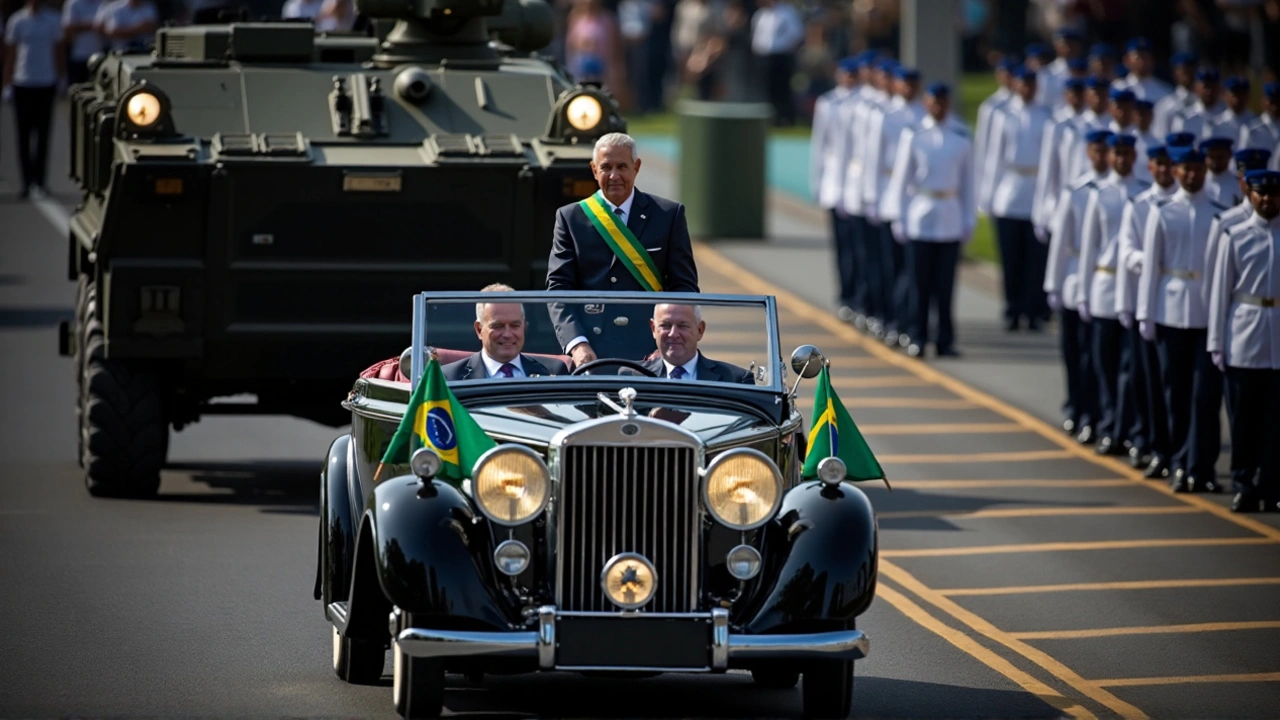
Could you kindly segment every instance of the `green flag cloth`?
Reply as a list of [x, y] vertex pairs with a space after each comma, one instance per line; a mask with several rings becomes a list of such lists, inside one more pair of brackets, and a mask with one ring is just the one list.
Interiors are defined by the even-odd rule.
[[885, 474], [868, 445], [841, 402], [831, 384], [828, 367], [823, 367], [819, 374], [815, 394], [815, 409], [806, 444], [807, 448], [803, 472], [804, 479], [816, 479], [819, 461], [831, 456], [839, 457], [846, 464], [846, 479], [855, 481], [885, 479]]
[[408, 463], [414, 452], [423, 447], [432, 448], [443, 460], [442, 468], [436, 477], [460, 485], [461, 481], [469, 477], [476, 462], [485, 452], [497, 446], [474, 420], [449, 389], [437, 358], [432, 354], [419, 381], [412, 394], [401, 422], [390, 442], [375, 476], [380, 475], [384, 465]]

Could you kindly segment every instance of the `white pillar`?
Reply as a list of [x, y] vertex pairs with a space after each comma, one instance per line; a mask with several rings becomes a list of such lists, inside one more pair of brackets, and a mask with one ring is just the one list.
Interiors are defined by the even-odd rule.
[[964, 109], [960, 107], [961, 43], [959, 24], [960, 0], [901, 0], [901, 32], [899, 57], [904, 64], [915, 67], [921, 72], [923, 87], [935, 82], [945, 82], [951, 86], [954, 112], [962, 116]]

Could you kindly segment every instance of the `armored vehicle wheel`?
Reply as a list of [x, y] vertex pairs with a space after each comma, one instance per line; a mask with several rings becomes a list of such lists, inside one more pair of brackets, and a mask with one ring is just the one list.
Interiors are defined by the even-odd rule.
[[342, 636], [337, 629], [333, 627], [333, 668], [338, 677], [348, 683], [366, 685], [376, 684], [381, 678], [386, 656], [385, 648], [381, 644]]
[[802, 694], [803, 698], [803, 714], [805, 718], [847, 718], [851, 713], [854, 688], [854, 661], [846, 660], [824, 660], [815, 662], [805, 670]]
[[153, 495], [158, 490], [161, 470], [168, 450], [168, 430], [159, 389], [153, 377], [120, 364], [104, 359], [102, 331], [97, 319], [90, 319], [84, 327], [81, 375], [80, 422], [81, 464], [84, 469], [86, 486], [91, 495], [102, 497], [139, 497]]
[[[82, 426], [84, 391], [84, 363], [86, 340], [86, 331], [93, 315], [96, 298], [94, 287], [82, 274], [78, 281], [75, 309], [76, 314], [75, 318], [73, 348], [73, 367], [77, 388], [75, 399], [75, 414], [77, 429], [77, 462], [84, 467], [84, 433], [79, 431]], [[101, 336], [100, 325], [97, 331]]]
[[393, 680], [393, 695], [397, 714], [408, 720], [419, 718], [435, 718], [440, 716], [443, 707], [444, 683], [445, 674], [442, 662], [437, 659], [433, 660], [411, 657], [399, 651], [393, 644], [394, 661]]
[[787, 689], [794, 688], [800, 679], [800, 670], [779, 666], [757, 667], [751, 671], [754, 684], [760, 687], [770, 689]]

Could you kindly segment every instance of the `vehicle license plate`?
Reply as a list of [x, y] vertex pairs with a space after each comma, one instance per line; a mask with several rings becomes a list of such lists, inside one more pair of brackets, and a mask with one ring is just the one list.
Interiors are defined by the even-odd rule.
[[348, 175], [343, 178], [343, 191], [390, 192], [397, 192], [401, 190], [401, 178], [397, 175]]
[[710, 663], [711, 625], [708, 618], [585, 617], [561, 616], [556, 620], [557, 650], [557, 668], [632, 668], [707, 669]]

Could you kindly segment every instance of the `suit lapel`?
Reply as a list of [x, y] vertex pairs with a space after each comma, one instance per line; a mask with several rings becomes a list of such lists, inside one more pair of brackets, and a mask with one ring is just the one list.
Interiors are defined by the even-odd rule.
[[487, 368], [480, 353], [476, 353], [469, 359], [468, 366], [468, 372], [464, 375], [464, 379], [476, 378], [480, 379], [488, 377]]
[[697, 365], [697, 370], [698, 378], [711, 381], [725, 381], [718, 369], [703, 355], [699, 353]]
[[649, 199], [647, 194], [635, 189], [632, 206], [628, 215], [628, 219], [627, 226], [637, 240], [643, 245], [642, 237], [644, 228], [647, 222]]
[[524, 372], [528, 378], [534, 375], [549, 376], [550, 374], [549, 370], [538, 361], [526, 355], [522, 354], [520, 356]]
[[666, 377], [665, 365], [664, 364], [661, 357], [657, 357], [643, 364], [659, 377]]

